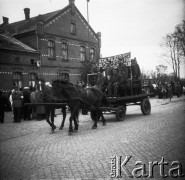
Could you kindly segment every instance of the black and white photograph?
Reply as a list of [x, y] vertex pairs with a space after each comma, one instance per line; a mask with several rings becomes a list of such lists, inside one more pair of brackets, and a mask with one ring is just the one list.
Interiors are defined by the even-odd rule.
[[0, 0], [0, 180], [106, 180], [121, 179], [128, 180], [137, 179], [142, 180], [185, 179], [185, 0]]

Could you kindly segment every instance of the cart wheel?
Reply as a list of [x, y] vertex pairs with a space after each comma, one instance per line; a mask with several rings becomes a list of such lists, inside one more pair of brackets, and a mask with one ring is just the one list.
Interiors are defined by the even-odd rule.
[[97, 110], [91, 110], [90, 113], [91, 118], [94, 122], [96, 120], [96, 116], [98, 116], [98, 121], [100, 118], [100, 112], [99, 114]]
[[142, 100], [141, 105], [141, 110], [144, 116], [145, 115], [149, 115], [151, 112], [151, 106], [150, 102], [148, 98], [146, 98]]
[[125, 118], [126, 113], [126, 109], [122, 106], [118, 106], [116, 109], [116, 117], [117, 121], [123, 121]]

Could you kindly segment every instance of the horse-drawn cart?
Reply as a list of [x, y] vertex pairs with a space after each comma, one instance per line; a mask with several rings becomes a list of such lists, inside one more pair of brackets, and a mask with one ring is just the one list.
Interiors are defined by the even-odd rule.
[[[123, 120], [125, 119], [126, 111], [127, 106], [135, 105], [139, 105], [141, 108], [141, 112], [145, 115], [149, 115], [151, 111], [151, 105], [149, 99], [149, 97], [155, 95], [152, 93], [145, 93], [143, 90], [142, 85], [142, 81], [139, 67], [137, 64], [137, 68], [133, 67], [132, 66], [132, 62], [129, 57], [128, 54], [124, 54], [116, 56], [109, 58], [105, 58], [102, 60], [103, 64], [100, 60], [101, 68], [101, 72], [95, 75], [98, 76], [102, 73], [105, 79], [110, 74], [106, 74], [108, 66], [108, 68], [112, 67], [113, 71], [113, 73], [109, 76], [114, 76], [114, 68], [117, 72], [118, 76], [123, 76], [126, 74], [127, 78], [123, 84], [124, 79], [121, 79], [121, 83], [114, 78], [112, 85], [113, 86], [119, 85], [116, 95], [116, 97], [114, 92], [110, 97], [107, 91], [109, 85], [108, 85], [104, 88], [99, 87], [103, 90], [106, 97], [107, 102], [102, 104], [100, 108], [104, 114], [106, 112], [114, 113], [118, 121]], [[91, 107], [90, 117], [91, 115], [92, 120], [95, 120], [98, 115], [98, 119], [100, 119], [99, 112]], [[90, 82], [95, 79], [97, 80], [100, 78], [94, 78], [95, 74], [89, 74], [88, 77], [88, 82]], [[125, 70], [124, 68], [120, 68], [124, 64], [125, 66]], [[102, 77], [100, 84], [102, 85], [103, 81]], [[135, 59], [136, 63], [138, 62]], [[122, 71], [122, 73], [118, 72]], [[116, 79], [120, 79], [119, 77]], [[111, 88], [114, 89], [114, 87]], [[134, 64], [135, 66], [135, 61]]]
[[[150, 94], [141, 94], [132, 96], [118, 97], [107, 97], [107, 103], [109, 103], [105, 106], [102, 106], [101, 109], [104, 113], [107, 112], [114, 113], [116, 117], [117, 120], [120, 121], [124, 120], [125, 118], [127, 106], [138, 105], [141, 107], [141, 111], [143, 114], [144, 115], [149, 115], [151, 111], [151, 105], [149, 100], [149, 96], [150, 96], [154, 95], [152, 93]], [[92, 108], [90, 113], [92, 120], [94, 120], [98, 113]]]

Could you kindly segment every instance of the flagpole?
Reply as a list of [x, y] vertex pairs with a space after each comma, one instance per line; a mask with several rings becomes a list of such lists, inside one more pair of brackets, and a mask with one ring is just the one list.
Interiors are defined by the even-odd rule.
[[88, 33], [88, 57], [90, 61], [90, 54], [89, 41], [89, 15], [88, 4], [89, 0], [87, 0], [87, 16], [88, 28], [87, 27]]
[[87, 21], [89, 25], [89, 13], [88, 10], [89, 12], [88, 8], [88, 4], [89, 0], [87, 0]]

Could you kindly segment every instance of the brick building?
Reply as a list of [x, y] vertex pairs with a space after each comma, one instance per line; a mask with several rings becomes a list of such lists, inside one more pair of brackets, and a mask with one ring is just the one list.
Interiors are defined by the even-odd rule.
[[41, 54], [39, 59], [41, 66], [38, 72], [38, 75], [44, 78], [46, 82], [52, 82], [52, 80], [58, 77], [67, 78], [70, 82], [75, 83], [79, 80], [81, 80], [84, 67], [84, 62], [90, 62], [94, 65], [98, 63], [100, 52], [100, 33], [95, 33], [93, 29], [89, 26], [87, 22], [75, 5], [74, 0], [69, 0], [69, 4], [64, 8], [60, 10], [42, 15], [39, 15], [35, 17], [30, 18], [30, 9], [25, 7], [24, 11], [25, 15], [25, 19], [21, 21], [9, 24], [8, 19], [9, 18], [3, 17], [3, 23], [0, 28], [10, 33], [17, 39], [35, 50]]
[[27, 86], [27, 87], [32, 85], [33, 86], [37, 83], [37, 79], [38, 69], [37, 64], [36, 64], [40, 57], [40, 53], [24, 44], [16, 39], [6, 34], [2, 33], [0, 33], [0, 89], [7, 91], [11, 90], [14, 86], [22, 87]]

